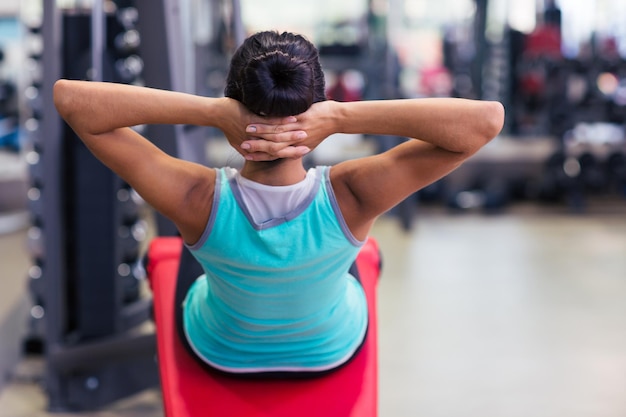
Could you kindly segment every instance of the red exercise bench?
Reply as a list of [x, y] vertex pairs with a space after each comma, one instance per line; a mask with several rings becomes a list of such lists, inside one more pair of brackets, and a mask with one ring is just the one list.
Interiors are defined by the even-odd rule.
[[366, 292], [370, 312], [368, 335], [365, 343], [355, 358], [343, 367], [326, 375], [310, 379], [258, 380], [247, 380], [209, 372], [203, 369], [188, 354], [179, 340], [175, 326], [174, 301], [177, 275], [182, 247], [182, 239], [175, 237], [159, 237], [151, 243], [148, 254], [148, 277], [153, 294], [159, 368], [164, 407], [166, 417], [321, 417], [377, 417], [377, 348], [376, 285], [380, 270], [380, 256], [376, 241], [370, 237], [359, 254], [357, 264], [362, 284]]

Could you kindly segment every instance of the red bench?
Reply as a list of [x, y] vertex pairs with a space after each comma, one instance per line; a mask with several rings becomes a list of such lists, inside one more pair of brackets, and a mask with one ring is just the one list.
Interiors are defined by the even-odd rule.
[[355, 358], [345, 366], [327, 375], [311, 379], [271, 380], [247, 380], [206, 372], [190, 357], [178, 339], [175, 326], [174, 311], [175, 282], [177, 276], [182, 245], [180, 238], [172, 237], [159, 237], [152, 242], [149, 249], [147, 270], [154, 301], [154, 312], [157, 330], [158, 359], [165, 415], [169, 417], [321, 417], [377, 417], [377, 345], [376, 288], [380, 267], [380, 256], [376, 241], [370, 238], [361, 251], [357, 260], [360, 278], [366, 292], [370, 311], [368, 336], [364, 345]]

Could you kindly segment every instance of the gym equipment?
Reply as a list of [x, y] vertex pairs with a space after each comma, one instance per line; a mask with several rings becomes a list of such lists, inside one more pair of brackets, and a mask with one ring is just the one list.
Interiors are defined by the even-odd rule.
[[[5, 148], [16, 151], [19, 150], [18, 115], [18, 100], [17, 89], [14, 81], [10, 79], [5, 79], [0, 76], [0, 148]], [[0, 44], [0, 75], [4, 65], [4, 50]]]
[[[144, 84], [153, 87], [181, 91], [188, 74], [183, 35], [185, 21], [181, 15], [185, 5], [176, 0], [120, 0], [112, 1], [94, 0], [89, 7], [61, 5], [57, 2], [44, 2], [42, 18], [25, 23], [28, 39], [26, 74], [31, 85], [26, 94], [30, 111], [24, 122], [26, 152], [30, 175], [28, 194], [32, 227], [28, 233], [33, 265], [27, 273], [32, 305], [28, 335], [23, 342], [25, 354], [44, 354], [45, 366], [43, 379], [50, 411], [73, 411], [92, 410], [158, 384], [158, 369], [154, 360], [156, 345], [154, 333], [143, 333], [144, 324], [150, 325], [151, 299], [140, 296], [139, 282], [142, 278], [142, 268], [138, 266], [139, 246], [146, 233], [132, 189], [95, 159], [59, 117], [53, 105], [53, 84], [60, 78], [83, 79]], [[204, 137], [204, 130], [186, 126], [143, 126], [144, 134], [165, 152], [185, 158], [183, 142], [190, 138]], [[176, 235], [174, 225], [162, 216], [157, 216], [157, 235]]]
[[575, 211], [582, 211], [585, 207], [586, 197], [590, 194], [596, 195], [603, 194], [616, 194], [620, 196], [625, 196], [626, 172], [626, 132], [623, 126], [617, 124], [601, 122], [597, 123], [579, 123], [572, 129], [567, 131], [558, 150], [547, 159], [543, 172], [541, 187], [540, 198], [547, 201], [556, 202], [563, 200], [568, 203], [571, 209]]
[[510, 187], [507, 181], [501, 178], [495, 178], [482, 182], [477, 182], [475, 186], [468, 189], [464, 189], [453, 192], [448, 196], [447, 205], [451, 210], [459, 211], [479, 209], [487, 213], [497, 213], [504, 209], [510, 201]]
[[157, 328], [158, 361], [166, 417], [232, 417], [289, 417], [293, 416], [306, 417], [372, 417], [377, 415], [377, 348], [376, 287], [381, 265], [377, 242], [370, 237], [358, 256], [357, 263], [361, 281], [366, 292], [370, 311], [368, 335], [365, 344], [355, 358], [341, 368], [326, 375], [309, 379], [253, 380], [207, 372], [190, 357], [178, 339], [174, 317], [175, 280], [179, 270], [188, 262], [195, 262], [178, 237], [159, 237], [152, 242], [148, 254], [147, 272], [154, 298], [154, 316]]
[[138, 281], [141, 277], [136, 267], [142, 230], [137, 202], [133, 201], [131, 188], [93, 157], [68, 126], [62, 123], [53, 105], [52, 94], [54, 84], [60, 77], [120, 81], [120, 75], [115, 72], [114, 61], [128, 56], [128, 50], [117, 50], [113, 42], [119, 32], [130, 30], [115, 13], [100, 14], [99, 29], [92, 27], [101, 2], [94, 2], [94, 9], [61, 9], [53, 2], [44, 2], [41, 29], [31, 30], [30, 36], [41, 37], [46, 46], [40, 56], [35, 50], [29, 54], [32, 75], [31, 114], [25, 123], [27, 149], [26, 156], [30, 173], [29, 199], [32, 225], [27, 235], [33, 263], [28, 276], [32, 304], [29, 336], [24, 342], [25, 353], [44, 354], [45, 364], [44, 384], [50, 411], [79, 411], [95, 409], [138, 392], [158, 385], [155, 334], [144, 330], [143, 324], [150, 324], [151, 300], [139, 297]]

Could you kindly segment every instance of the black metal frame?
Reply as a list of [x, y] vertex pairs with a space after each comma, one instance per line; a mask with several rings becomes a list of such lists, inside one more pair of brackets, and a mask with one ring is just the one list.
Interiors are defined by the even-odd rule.
[[[97, 409], [111, 402], [148, 388], [158, 386], [158, 368], [155, 361], [156, 351], [154, 333], [141, 333], [138, 326], [148, 320], [151, 314], [151, 300], [140, 299], [127, 303], [122, 302], [123, 283], [116, 267], [125, 243], [116, 233], [129, 209], [124, 199], [115, 199], [116, 193], [125, 187], [121, 180], [105, 170], [97, 170], [98, 163], [91, 160], [71, 131], [61, 120], [53, 105], [52, 88], [57, 79], [67, 76], [62, 59], [64, 55], [63, 14], [54, 1], [45, 1], [42, 29], [44, 42], [42, 91], [44, 104], [40, 131], [33, 136], [40, 154], [40, 171], [42, 180], [40, 212], [33, 214], [42, 231], [42, 252], [36, 262], [41, 265], [41, 275], [31, 289], [36, 303], [41, 302], [44, 313], [38, 328], [43, 328], [42, 341], [45, 357], [44, 386], [48, 396], [48, 408], [52, 411], [76, 411]], [[93, 201], [106, 207], [104, 213], [94, 213], [84, 207]], [[96, 248], [102, 258], [98, 268], [94, 267], [97, 256], [89, 255]], [[76, 253], [85, 246], [89, 249], [81, 254]]]

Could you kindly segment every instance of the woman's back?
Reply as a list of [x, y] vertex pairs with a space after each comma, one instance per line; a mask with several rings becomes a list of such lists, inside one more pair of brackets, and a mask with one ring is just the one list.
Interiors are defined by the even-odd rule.
[[242, 191], [236, 179], [234, 170], [219, 169], [213, 208], [214, 213], [201, 240], [189, 248], [206, 272], [191, 288], [185, 306], [185, 331], [194, 350], [210, 365], [229, 372], [318, 371], [333, 368], [349, 359], [364, 339], [367, 322], [367, 304], [362, 288], [348, 272], [363, 242], [357, 241], [345, 226], [328, 179], [328, 167], [320, 167], [315, 172], [315, 184], [309, 197], [283, 217], [260, 223], [255, 222], [241, 197]]

